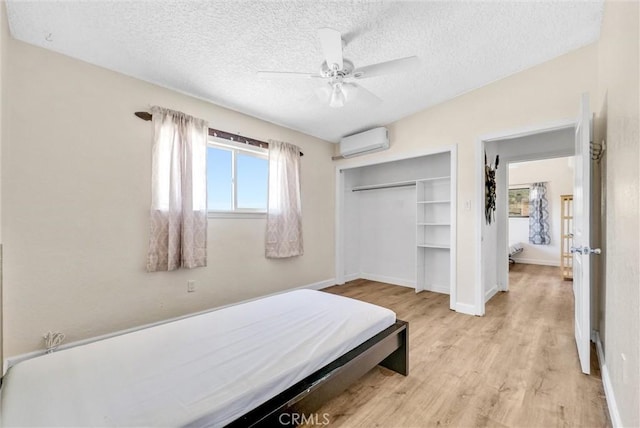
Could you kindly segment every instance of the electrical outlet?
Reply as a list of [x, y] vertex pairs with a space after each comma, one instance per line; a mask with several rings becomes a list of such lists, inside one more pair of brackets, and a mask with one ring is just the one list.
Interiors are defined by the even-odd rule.
[[196, 281], [194, 280], [188, 280], [187, 283], [187, 292], [195, 292]]

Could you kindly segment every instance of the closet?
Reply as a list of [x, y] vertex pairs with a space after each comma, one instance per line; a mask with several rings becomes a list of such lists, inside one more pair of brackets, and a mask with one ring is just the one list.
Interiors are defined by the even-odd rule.
[[339, 205], [338, 275], [346, 281], [361, 278], [414, 288], [416, 292], [427, 291], [449, 294], [455, 290], [455, 205], [456, 198], [455, 177], [455, 148], [416, 157], [338, 170]]

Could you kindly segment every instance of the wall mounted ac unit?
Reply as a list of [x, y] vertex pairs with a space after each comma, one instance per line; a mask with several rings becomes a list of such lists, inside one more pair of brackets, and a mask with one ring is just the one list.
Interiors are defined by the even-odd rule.
[[345, 158], [366, 154], [390, 148], [387, 128], [379, 127], [367, 131], [342, 138], [340, 142], [340, 155]]

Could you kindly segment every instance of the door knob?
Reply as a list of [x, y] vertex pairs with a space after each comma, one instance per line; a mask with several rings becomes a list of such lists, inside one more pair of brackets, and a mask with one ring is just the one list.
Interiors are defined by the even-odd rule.
[[575, 254], [581, 254], [586, 255], [593, 254], [600, 255], [601, 253], [601, 249], [599, 248], [591, 248], [587, 246], [580, 247], [576, 247], [572, 246], [571, 248], [570, 246], [570, 253]]

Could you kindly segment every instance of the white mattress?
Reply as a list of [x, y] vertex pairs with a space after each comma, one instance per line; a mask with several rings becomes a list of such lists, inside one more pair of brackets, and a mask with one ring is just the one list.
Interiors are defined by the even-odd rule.
[[314, 290], [298, 290], [180, 320], [24, 361], [9, 370], [2, 387], [1, 416], [2, 427], [26, 426], [180, 426], [198, 421], [196, 425], [221, 426], [234, 420], [394, 323], [396, 318], [393, 311], [363, 302]]

